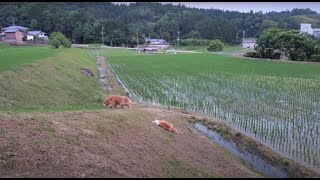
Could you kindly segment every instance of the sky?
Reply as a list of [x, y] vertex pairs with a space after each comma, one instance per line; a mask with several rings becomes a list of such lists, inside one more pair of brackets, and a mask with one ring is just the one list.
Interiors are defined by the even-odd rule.
[[[251, 9], [254, 12], [262, 11], [264, 13], [272, 11], [276, 11], [279, 12], [283, 11], [290, 10], [290, 11], [295, 8], [304, 8], [302, 9], [308, 8], [319, 13], [320, 13], [320, 2], [160, 2], [163, 4], [168, 4], [178, 5], [179, 3], [183, 4], [187, 7], [191, 7], [209, 9], [211, 8], [216, 9], [244, 12], [250, 12]], [[131, 2], [116, 2], [116, 4], [124, 3], [128, 4]]]

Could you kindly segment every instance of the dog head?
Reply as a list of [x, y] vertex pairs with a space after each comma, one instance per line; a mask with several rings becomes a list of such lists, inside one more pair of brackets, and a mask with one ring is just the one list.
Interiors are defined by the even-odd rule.
[[110, 104], [109, 100], [110, 102], [109, 98], [108, 98], [104, 100], [103, 105], [104, 106], [109, 106]]
[[160, 121], [161, 120], [155, 120], [151, 122], [154, 123], [158, 125], [159, 125]]

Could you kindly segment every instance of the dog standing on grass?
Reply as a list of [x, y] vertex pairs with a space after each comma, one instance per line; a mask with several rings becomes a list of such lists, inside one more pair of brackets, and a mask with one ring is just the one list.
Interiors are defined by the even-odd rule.
[[131, 104], [132, 102], [128, 97], [124, 96], [117, 95], [113, 95], [111, 96], [106, 98], [103, 103], [103, 106], [114, 107], [115, 109], [117, 105], [120, 105], [122, 109], [125, 106], [129, 106], [127, 107], [132, 108]]

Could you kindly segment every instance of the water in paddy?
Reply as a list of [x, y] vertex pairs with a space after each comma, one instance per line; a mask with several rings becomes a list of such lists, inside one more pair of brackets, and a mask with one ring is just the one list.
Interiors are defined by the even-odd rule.
[[234, 156], [238, 157], [243, 160], [246, 165], [249, 166], [257, 172], [266, 177], [275, 178], [288, 178], [288, 174], [285, 171], [278, 168], [272, 165], [261, 158], [248, 152], [249, 151], [240, 150], [235, 143], [227, 141], [221, 136], [217, 133], [209, 129], [204, 125], [200, 123], [196, 123], [195, 122], [194, 127], [200, 131], [205, 134], [216, 143], [231, 152]]

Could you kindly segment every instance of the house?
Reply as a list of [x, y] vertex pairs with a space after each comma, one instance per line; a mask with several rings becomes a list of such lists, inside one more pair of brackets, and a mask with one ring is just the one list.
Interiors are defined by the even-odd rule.
[[23, 44], [22, 37], [27, 33], [29, 28], [28, 28], [21, 26], [17, 26], [13, 25], [2, 29], [3, 33], [3, 41], [10, 43], [21, 44]]
[[313, 28], [312, 29], [311, 24], [301, 23], [300, 32], [301, 33], [307, 33], [314, 36], [318, 38], [320, 38], [320, 28]]
[[159, 52], [159, 48], [157, 47], [150, 47], [150, 45], [139, 45], [137, 46], [136, 47], [136, 51], [140, 52], [151, 53], [157, 53]]
[[41, 38], [46, 38], [47, 40], [47, 36], [44, 35], [47, 34], [41, 31], [28, 31], [27, 35], [26, 33], [27, 39], [28, 40], [33, 40]]
[[166, 40], [162, 39], [153, 39], [145, 38], [145, 41], [149, 43], [148, 47], [149, 45], [149, 47], [158, 48], [169, 48], [170, 46], [170, 42], [169, 44]]
[[320, 38], [320, 28], [314, 28], [313, 30], [313, 34], [316, 38]]
[[245, 38], [247, 39], [243, 39], [243, 48], [249, 48], [253, 49], [255, 47], [256, 43], [256, 39], [252, 38]]
[[21, 26], [17, 26], [13, 24], [13, 25], [2, 29], [3, 32], [0, 35], [0, 40], [4, 41], [5, 42], [16, 44], [48, 44], [49, 40], [50, 39], [46, 36], [44, 35], [47, 34], [43, 32], [38, 30], [36, 31], [29, 31], [29, 28], [28, 28]]

